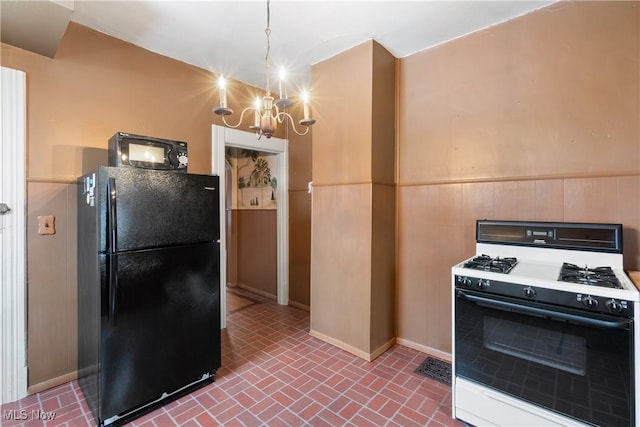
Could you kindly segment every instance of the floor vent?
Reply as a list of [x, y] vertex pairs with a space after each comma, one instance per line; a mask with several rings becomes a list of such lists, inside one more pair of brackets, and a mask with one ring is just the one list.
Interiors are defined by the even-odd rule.
[[427, 357], [423, 363], [417, 368], [415, 372], [422, 375], [436, 380], [442, 383], [449, 385], [451, 384], [451, 366], [448, 362], [438, 359], [430, 357]]

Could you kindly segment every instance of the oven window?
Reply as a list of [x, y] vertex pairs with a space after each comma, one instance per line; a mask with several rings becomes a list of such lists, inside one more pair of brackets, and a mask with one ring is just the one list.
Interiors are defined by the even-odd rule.
[[563, 330], [548, 330], [533, 326], [491, 316], [486, 316], [484, 322], [484, 348], [532, 362], [582, 376], [586, 375], [586, 357], [587, 351], [585, 338], [567, 333]]

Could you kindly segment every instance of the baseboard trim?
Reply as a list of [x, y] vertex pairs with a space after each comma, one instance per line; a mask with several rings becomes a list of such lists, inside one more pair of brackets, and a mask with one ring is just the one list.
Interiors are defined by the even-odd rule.
[[398, 337], [396, 341], [397, 344], [423, 352], [445, 361], [451, 363], [452, 359], [451, 353], [444, 352], [440, 350], [420, 344], [414, 342], [403, 338]]
[[277, 300], [277, 296], [269, 293], [262, 290], [251, 287], [241, 283], [237, 283], [235, 287], [240, 288], [245, 290], [256, 294], [273, 300]]
[[373, 360], [384, 353], [385, 352], [396, 344], [398, 338], [394, 337], [389, 340], [376, 349], [371, 353], [371, 360]]
[[290, 300], [288, 301], [288, 305], [301, 309], [305, 311], [310, 312], [310, 306]]
[[309, 332], [310, 335], [337, 347], [350, 353], [367, 361], [371, 361], [370, 354], [364, 351], [350, 345], [342, 341], [329, 336], [319, 332], [312, 329]]
[[394, 337], [370, 353], [364, 351], [342, 341], [329, 336], [312, 329], [309, 332], [310, 335], [337, 347], [363, 359], [370, 362], [382, 354], [396, 343], [396, 338]]
[[77, 379], [77, 371], [69, 373], [32, 385], [28, 386], [27, 390], [28, 394], [33, 394], [38, 393], [51, 388], [64, 384]]

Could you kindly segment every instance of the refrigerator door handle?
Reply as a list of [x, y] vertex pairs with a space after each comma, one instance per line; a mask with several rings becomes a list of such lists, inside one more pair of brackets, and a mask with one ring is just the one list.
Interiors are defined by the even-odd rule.
[[108, 196], [107, 203], [108, 240], [109, 238], [108, 249], [110, 254], [109, 258], [108, 299], [108, 317], [110, 325], [115, 325], [116, 319], [116, 308], [118, 283], [117, 276], [117, 234], [116, 185], [115, 177], [109, 177], [107, 185]]
[[110, 254], [115, 254], [117, 250], [117, 222], [116, 199], [116, 183], [114, 177], [109, 177], [107, 185], [107, 189], [108, 195], [107, 200], [108, 244], [108, 250]]

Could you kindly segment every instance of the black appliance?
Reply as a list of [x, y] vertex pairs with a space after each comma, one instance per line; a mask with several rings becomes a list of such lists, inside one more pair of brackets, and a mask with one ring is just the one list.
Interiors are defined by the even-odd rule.
[[621, 224], [564, 223], [479, 220], [476, 225], [476, 256], [452, 267], [453, 353], [453, 417], [475, 425], [509, 425], [630, 427], [639, 425], [638, 400], [638, 361], [640, 334], [638, 326], [640, 294], [623, 270], [622, 229]]
[[123, 166], [159, 170], [172, 170], [178, 172], [187, 173], [188, 161], [188, 156], [187, 143], [185, 142], [153, 137], [118, 132], [109, 139], [108, 146], [108, 166], [118, 167]]
[[79, 383], [97, 423], [101, 426], [126, 422], [213, 380], [215, 372], [221, 365], [220, 310], [219, 180], [217, 176], [200, 175], [131, 168], [102, 167], [79, 179], [78, 208], [78, 361]]

